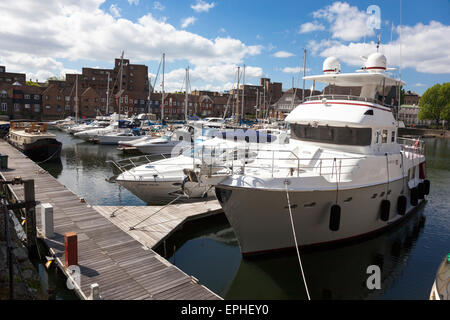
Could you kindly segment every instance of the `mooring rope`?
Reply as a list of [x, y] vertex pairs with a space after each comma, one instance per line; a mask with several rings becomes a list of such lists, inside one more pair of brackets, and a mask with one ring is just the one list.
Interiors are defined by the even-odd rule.
[[59, 151], [58, 149], [57, 151], [50, 156], [50, 157], [43, 161], [37, 162], [35, 163], [38, 164], [44, 163], [46, 162], [53, 158], [53, 156], [55, 156]]
[[294, 238], [295, 245], [298, 259], [301, 271], [303, 283], [304, 283], [305, 289], [307, 294], [308, 300], [311, 300], [305, 276], [300, 255], [299, 250], [295, 228], [293, 221], [293, 219], [290, 201], [288, 189], [288, 181], [286, 178], [285, 183], [285, 187], [288, 205], [292, 230]]
[[165, 205], [161, 208], [146, 218], [139, 222], [133, 226], [130, 227], [129, 230], [134, 230], [135, 228], [135, 227], [144, 222], [164, 209], [168, 206], [177, 201], [180, 197], [184, 196], [184, 194], [181, 194], [176, 198], [171, 201], [167, 204]]

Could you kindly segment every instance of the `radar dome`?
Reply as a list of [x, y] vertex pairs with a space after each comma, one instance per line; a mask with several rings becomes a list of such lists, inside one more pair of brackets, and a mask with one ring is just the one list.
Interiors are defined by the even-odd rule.
[[371, 73], [380, 73], [385, 71], [386, 69], [386, 57], [382, 54], [377, 52], [372, 54], [368, 57], [366, 62], [365, 65], [367, 71]]
[[327, 74], [330, 73], [340, 73], [341, 70], [339, 60], [335, 57], [329, 57], [324, 61], [323, 66], [323, 72]]

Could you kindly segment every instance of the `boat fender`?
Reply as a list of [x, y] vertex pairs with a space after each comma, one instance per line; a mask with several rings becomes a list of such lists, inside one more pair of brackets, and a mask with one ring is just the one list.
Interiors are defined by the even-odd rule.
[[329, 229], [332, 231], [338, 231], [339, 229], [340, 224], [341, 208], [339, 205], [335, 204], [331, 207], [330, 214]]
[[399, 196], [397, 202], [397, 213], [402, 216], [405, 215], [406, 211], [407, 203], [407, 199], [406, 197], [402, 195], [403, 196]]
[[430, 190], [430, 181], [428, 180], [424, 180], [423, 185], [424, 183], [424, 194], [427, 195], [429, 194]]
[[417, 187], [410, 189], [410, 202], [412, 206], [417, 206], [418, 204], [418, 189]]
[[421, 183], [419, 183], [417, 189], [418, 187], [418, 199], [424, 199], [425, 191], [424, 185], [423, 182]]
[[383, 221], [387, 221], [389, 220], [390, 208], [390, 201], [386, 199], [382, 200], [380, 208], [380, 219]]

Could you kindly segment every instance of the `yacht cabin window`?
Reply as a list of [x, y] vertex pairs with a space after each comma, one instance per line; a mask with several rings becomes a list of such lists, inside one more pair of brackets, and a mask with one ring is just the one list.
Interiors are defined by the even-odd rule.
[[383, 130], [382, 133], [382, 143], [387, 143], [388, 137], [388, 130]]
[[291, 133], [293, 137], [299, 140], [342, 145], [347, 145], [366, 146], [371, 144], [372, 138], [372, 132], [371, 128], [340, 127], [330, 126], [320, 126], [314, 127], [310, 125], [291, 124]]
[[391, 137], [391, 142], [395, 142], [395, 131], [392, 131], [391, 134], [392, 134]]

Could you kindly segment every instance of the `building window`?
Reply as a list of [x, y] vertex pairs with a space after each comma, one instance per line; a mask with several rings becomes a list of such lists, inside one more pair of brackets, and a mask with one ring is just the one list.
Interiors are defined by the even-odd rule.
[[29, 100], [31, 98], [29, 94], [25, 94], [24, 96], [24, 100], [25, 99]]
[[45, 97], [47, 101], [50, 99], [50, 98], [47, 94]]
[[58, 102], [59, 101], [61, 100], [61, 96], [58, 95], [57, 98]]
[[34, 95], [34, 100], [39, 100], [40, 98], [40, 96], [38, 95]]
[[7, 111], [7, 103], [1, 103], [1, 111]]
[[7, 92], [4, 90], [2, 90], [1, 95], [2, 98], [6, 98], [7, 96]]
[[40, 110], [40, 104], [34, 104], [34, 110], [35, 112], [39, 112]]
[[65, 105], [65, 110], [68, 111], [70, 110], [70, 105]]
[[65, 101], [70, 101], [70, 96], [65, 96]]
[[30, 109], [30, 104], [25, 104], [25, 109]]
[[52, 107], [48, 105], [47, 104], [46, 109], [50, 110], [51, 108]]
[[15, 103], [14, 106], [14, 111], [20, 111], [20, 105], [17, 103]]

